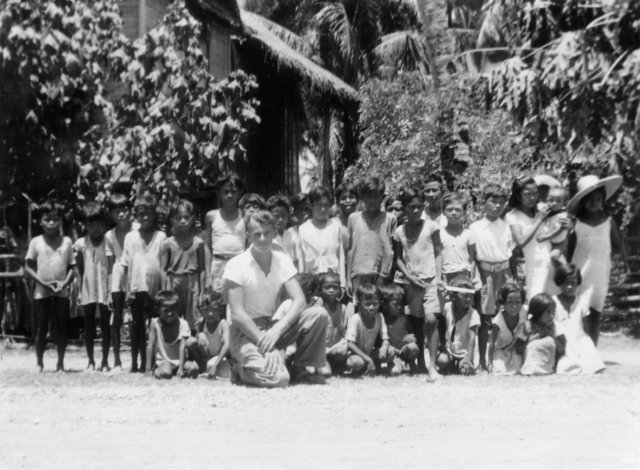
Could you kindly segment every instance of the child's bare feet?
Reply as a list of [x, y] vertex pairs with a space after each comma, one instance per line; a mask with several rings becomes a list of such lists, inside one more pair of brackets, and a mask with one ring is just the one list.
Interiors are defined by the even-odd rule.
[[89, 361], [88, 365], [87, 366], [86, 370], [90, 372], [95, 370], [96, 369], [95, 364], [93, 361]]
[[59, 362], [56, 367], [56, 372], [64, 372], [64, 367], [63, 363]]
[[442, 375], [438, 373], [435, 367], [431, 367], [430, 371], [429, 369], [428, 375], [427, 382], [432, 383], [434, 383], [442, 379]]
[[130, 373], [135, 373], [139, 372], [139, 370], [137, 364], [132, 364], [131, 368], [130, 369]]
[[105, 372], [109, 372], [110, 370], [110, 368], [107, 362], [102, 362], [100, 367], [99, 370], [100, 371]]
[[403, 370], [402, 362], [401, 359], [396, 357], [393, 362], [393, 366], [390, 371], [390, 375], [395, 376], [397, 376], [401, 374]]
[[37, 367], [37, 372], [39, 373], [43, 373], [44, 366], [42, 365], [44, 364], [38, 364]]

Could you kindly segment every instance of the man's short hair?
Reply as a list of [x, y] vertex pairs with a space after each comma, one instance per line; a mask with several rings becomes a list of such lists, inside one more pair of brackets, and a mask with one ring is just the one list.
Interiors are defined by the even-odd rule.
[[358, 195], [358, 189], [356, 185], [347, 182], [343, 182], [336, 188], [335, 192], [336, 200], [339, 201], [343, 194], [350, 193], [357, 199]]
[[164, 290], [159, 292], [155, 295], [154, 300], [156, 308], [160, 307], [166, 303], [177, 303], [179, 298], [177, 294], [173, 291], [168, 290]]
[[425, 198], [424, 193], [421, 191], [411, 187], [404, 189], [400, 195], [401, 201], [405, 207], [409, 205], [414, 198], [419, 198], [424, 204]]
[[248, 229], [250, 222], [254, 222], [260, 225], [269, 225], [275, 228], [275, 219], [269, 211], [265, 210], [259, 210], [252, 213], [247, 216], [245, 223]]
[[62, 217], [63, 209], [62, 205], [53, 200], [46, 200], [38, 206], [38, 217], [41, 218], [45, 215], [50, 214], [55, 214], [59, 217]]
[[171, 214], [172, 217], [177, 215], [180, 210], [185, 211], [193, 216], [195, 214], [195, 210], [194, 206], [192, 202], [185, 199], [181, 199], [172, 207]]

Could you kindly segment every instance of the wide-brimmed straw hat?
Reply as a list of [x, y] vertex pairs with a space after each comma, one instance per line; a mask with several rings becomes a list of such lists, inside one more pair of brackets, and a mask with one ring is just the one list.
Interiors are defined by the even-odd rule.
[[533, 177], [533, 178], [537, 186], [548, 186], [549, 188], [560, 187], [562, 186], [561, 182], [555, 178], [549, 175], [544, 174], [540, 174]]
[[621, 187], [623, 180], [620, 175], [614, 175], [600, 179], [597, 175], [587, 175], [580, 178], [577, 184], [578, 191], [570, 201], [567, 207], [570, 212], [575, 213], [581, 200], [590, 193], [599, 188], [605, 188], [605, 200], [607, 200]]

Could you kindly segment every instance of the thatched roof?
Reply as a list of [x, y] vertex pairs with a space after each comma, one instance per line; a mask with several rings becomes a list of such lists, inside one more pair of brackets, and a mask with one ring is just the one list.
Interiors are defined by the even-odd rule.
[[337, 100], [343, 104], [353, 105], [360, 101], [356, 90], [331, 73], [314, 62], [306, 56], [290, 47], [267, 28], [260, 20], [260, 16], [241, 9], [241, 18], [245, 31], [249, 37], [259, 42], [265, 52], [277, 62], [278, 66], [294, 71], [302, 80], [306, 80], [312, 88]]
[[186, 5], [191, 14], [196, 18], [203, 20], [213, 17], [234, 28], [242, 28], [242, 22], [238, 5], [236, 0], [186, 0]]

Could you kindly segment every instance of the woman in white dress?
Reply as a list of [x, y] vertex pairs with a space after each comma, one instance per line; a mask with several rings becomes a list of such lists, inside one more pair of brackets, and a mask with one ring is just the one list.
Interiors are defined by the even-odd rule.
[[525, 272], [527, 299], [529, 300], [536, 294], [546, 292], [551, 273], [551, 242], [547, 240], [542, 242], [537, 241], [536, 237], [547, 214], [548, 210], [547, 206], [537, 207], [538, 197], [538, 190], [535, 180], [531, 177], [523, 177], [515, 180], [512, 187], [512, 192], [509, 202], [510, 211], [506, 215], [505, 220], [511, 229], [513, 238], [519, 248], [523, 251], [525, 262]]

